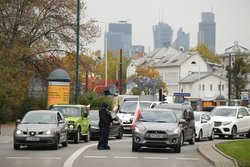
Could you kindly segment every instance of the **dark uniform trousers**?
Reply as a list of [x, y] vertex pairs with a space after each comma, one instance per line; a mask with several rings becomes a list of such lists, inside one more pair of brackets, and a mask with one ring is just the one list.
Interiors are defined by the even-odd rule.
[[109, 128], [100, 127], [99, 132], [100, 135], [98, 136], [100, 136], [98, 145], [99, 149], [101, 147], [107, 147], [108, 145], [109, 130]]

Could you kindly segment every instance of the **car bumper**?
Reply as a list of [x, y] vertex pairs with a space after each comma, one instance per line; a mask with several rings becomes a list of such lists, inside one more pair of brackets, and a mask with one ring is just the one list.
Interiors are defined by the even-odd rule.
[[56, 143], [57, 141], [57, 137], [53, 135], [41, 136], [37, 135], [39, 136], [34, 136], [33, 138], [29, 138], [32, 136], [21, 135], [23, 136], [14, 136], [14, 144], [30, 146], [37, 146], [52, 145]]
[[132, 124], [124, 124], [123, 122], [123, 130], [125, 134], [131, 134], [132, 132]]
[[91, 138], [98, 138], [99, 136], [99, 128], [91, 128], [90, 130], [90, 134]]
[[231, 135], [231, 132], [232, 126], [219, 126], [221, 127], [217, 127], [213, 128], [215, 129], [215, 135]]
[[133, 140], [136, 144], [140, 146], [151, 147], [159, 147], [163, 148], [168, 147], [173, 147], [179, 144], [180, 142], [179, 140], [180, 134], [167, 135], [167, 137], [162, 139], [155, 139], [145, 138], [145, 134], [133, 132]]

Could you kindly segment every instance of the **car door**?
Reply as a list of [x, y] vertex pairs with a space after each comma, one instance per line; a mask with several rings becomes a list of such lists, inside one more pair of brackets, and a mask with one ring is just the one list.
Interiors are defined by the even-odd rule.
[[111, 112], [110, 111], [112, 118], [112, 123], [110, 127], [110, 135], [112, 135], [113, 136], [118, 134], [119, 130], [119, 126], [120, 122], [119, 124], [119, 119], [115, 113]]
[[188, 109], [185, 109], [183, 113], [183, 117], [186, 121], [186, 122], [183, 127], [184, 129], [184, 136], [185, 140], [187, 140], [191, 139], [191, 136], [193, 132], [192, 131], [192, 127], [191, 129], [192, 125], [191, 120], [189, 116]]
[[207, 121], [208, 127], [208, 137], [210, 137], [214, 128], [214, 123], [211, 118], [208, 114], [205, 114], [208, 122]]
[[243, 121], [244, 117], [243, 118], [239, 118], [240, 115], [244, 116], [243, 115], [242, 108], [239, 108], [238, 111], [236, 119], [237, 119], [237, 132], [239, 133], [244, 132], [244, 119]]
[[66, 129], [66, 125], [64, 121], [64, 123], [60, 122], [64, 120], [63, 119], [62, 115], [58, 112], [57, 114], [58, 128], [58, 132], [60, 136], [60, 142], [62, 142], [66, 140], [66, 131], [67, 133]]
[[89, 124], [89, 114], [88, 110], [84, 107], [81, 107], [81, 112], [82, 114], [81, 119], [81, 123], [82, 131], [85, 135], [87, 133]]
[[244, 132], [248, 132], [250, 128], [250, 117], [248, 112], [247, 109], [243, 108], [241, 110], [243, 115], [243, 119], [242, 120], [243, 124], [242, 131]]
[[203, 137], [207, 137], [208, 135], [208, 125], [207, 121], [208, 121], [205, 114], [201, 114], [201, 125], [203, 132]]

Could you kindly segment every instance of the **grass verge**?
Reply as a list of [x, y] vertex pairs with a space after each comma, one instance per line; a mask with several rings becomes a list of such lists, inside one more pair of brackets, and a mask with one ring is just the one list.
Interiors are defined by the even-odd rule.
[[250, 139], [248, 139], [244, 140], [233, 141], [222, 143], [216, 144], [216, 148], [217, 148], [224, 153], [229, 156], [235, 159], [238, 163], [239, 167], [250, 167]]

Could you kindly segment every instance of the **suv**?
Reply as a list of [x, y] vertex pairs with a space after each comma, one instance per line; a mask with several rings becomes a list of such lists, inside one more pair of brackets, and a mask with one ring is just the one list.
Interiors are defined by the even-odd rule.
[[51, 108], [51, 110], [55, 110], [61, 112], [62, 114], [65, 118], [68, 124], [68, 129], [69, 127], [68, 133], [68, 137], [69, 139], [73, 139], [75, 144], [79, 143], [79, 140], [82, 139], [86, 142], [88, 142], [90, 138], [90, 131], [89, 133], [90, 128], [90, 124], [89, 109], [87, 106], [83, 105], [53, 105]]
[[215, 134], [222, 138], [225, 136], [227, 136], [233, 139], [235, 139], [237, 134], [246, 135], [249, 139], [250, 137], [250, 115], [246, 108], [245, 107], [235, 106], [219, 106], [215, 108], [214, 108], [211, 113], [210, 115], [213, 121], [214, 121], [215, 129]]
[[172, 103], [174, 104], [160, 104], [155, 106], [154, 108], [157, 109], [167, 109], [171, 111], [173, 110], [174, 111], [176, 115], [178, 120], [184, 119], [185, 121], [186, 122], [182, 124], [183, 141], [183, 142], [188, 141], [190, 145], [195, 143], [196, 134], [195, 136], [195, 128], [194, 113], [191, 106], [177, 103]]

